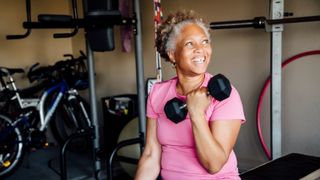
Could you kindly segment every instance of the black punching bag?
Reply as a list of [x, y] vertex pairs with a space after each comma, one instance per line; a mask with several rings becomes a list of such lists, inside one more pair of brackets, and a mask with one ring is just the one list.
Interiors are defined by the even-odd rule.
[[[92, 26], [88, 27], [86, 27], [86, 37], [89, 43], [92, 50], [95, 51], [99, 52], [110, 51], [114, 50], [115, 46], [114, 39], [114, 34], [113, 25], [110, 25], [106, 27], [97, 26], [99, 27]], [[98, 16], [114, 15], [119, 13], [118, 8], [118, 4], [117, 0], [83, 0], [85, 18], [88, 20], [93, 19], [93, 17]]]

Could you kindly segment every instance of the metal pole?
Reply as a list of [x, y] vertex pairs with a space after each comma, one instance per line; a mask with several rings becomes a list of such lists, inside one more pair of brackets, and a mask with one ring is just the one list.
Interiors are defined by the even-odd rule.
[[94, 132], [93, 146], [94, 154], [93, 154], [95, 165], [94, 163], [95, 177], [98, 180], [101, 172], [101, 160], [97, 157], [97, 153], [100, 149], [100, 127], [98, 119], [97, 110], [96, 91], [95, 87], [94, 66], [93, 52], [90, 47], [89, 43], [86, 38], [86, 45], [87, 59], [88, 67], [89, 87], [89, 92], [91, 109], [91, 119], [93, 124]]
[[139, 0], [134, 0], [134, 10], [136, 14], [137, 23], [136, 26], [135, 45], [135, 49], [136, 69], [137, 89], [138, 96], [139, 124], [139, 129], [140, 137], [144, 139], [145, 139], [146, 123], [146, 118], [145, 113], [146, 115], [145, 106], [145, 93], [144, 72], [143, 62], [142, 51], [142, 37], [141, 24], [140, 9], [140, 5]]
[[320, 16], [307, 16], [305, 17], [299, 17], [289, 18], [281, 19], [267, 20], [267, 23], [271, 25], [274, 24], [283, 24], [296, 23], [309, 22], [320, 21]]
[[215, 30], [220, 29], [226, 29], [243, 28], [248, 28], [252, 27], [257, 28], [263, 28], [265, 27], [265, 23], [266, 19], [263, 17], [255, 17], [254, 19], [246, 20], [227, 21], [217, 22], [211, 22], [209, 27]]
[[210, 24], [210, 28], [215, 30], [224, 29], [244, 28], [255, 28], [257, 29], [266, 28], [267, 26], [279, 24], [289, 24], [294, 23], [311, 22], [320, 21], [320, 16], [307, 16], [303, 17], [286, 18], [282, 19], [267, 19], [264, 17], [256, 17], [252, 19], [246, 20], [223, 21], [219, 22], [211, 22]]
[[[271, 101], [271, 132], [271, 153], [272, 159], [280, 158], [282, 154], [281, 131], [282, 133], [281, 126], [281, 74], [282, 52], [282, 35], [283, 27], [282, 23], [277, 25], [271, 25], [271, 93], [270, 99]], [[270, 0], [270, 19], [279, 19], [283, 18], [283, 0]]]

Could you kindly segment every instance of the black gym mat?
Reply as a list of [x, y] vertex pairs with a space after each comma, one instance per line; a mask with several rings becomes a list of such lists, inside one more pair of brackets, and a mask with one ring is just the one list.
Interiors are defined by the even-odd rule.
[[293, 180], [302, 178], [315, 171], [320, 169], [320, 157], [316, 157], [302, 154], [293, 153], [282, 157], [269, 162], [263, 165], [248, 171], [240, 175], [241, 179], [246, 180], [286, 180], [288, 179]]

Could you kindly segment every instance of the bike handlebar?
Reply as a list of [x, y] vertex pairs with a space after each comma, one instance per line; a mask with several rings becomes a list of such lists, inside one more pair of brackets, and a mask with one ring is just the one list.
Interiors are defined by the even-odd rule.
[[60, 80], [61, 78], [68, 79], [72, 79], [72, 77], [74, 77], [76, 73], [85, 71], [86, 73], [86, 67], [84, 61], [86, 57], [82, 51], [80, 51], [81, 55], [77, 58], [72, 57], [74, 56], [70, 56], [66, 55], [71, 58], [69, 59], [57, 61], [53, 66], [43, 66], [39, 67], [39, 63], [34, 64], [30, 69], [28, 73], [28, 78], [31, 83], [37, 80], [49, 79], [54, 80]]

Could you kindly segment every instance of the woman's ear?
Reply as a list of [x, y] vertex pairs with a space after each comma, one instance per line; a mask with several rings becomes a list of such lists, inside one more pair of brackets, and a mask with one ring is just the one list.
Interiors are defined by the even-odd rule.
[[167, 54], [171, 63], [175, 65], [176, 61], [175, 63], [174, 51], [168, 51]]

